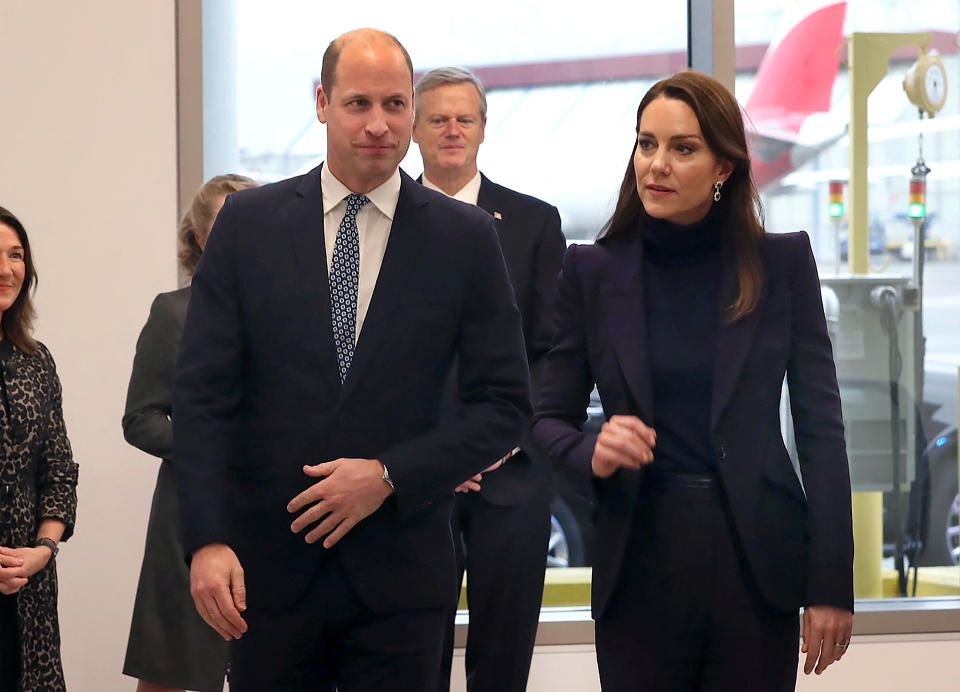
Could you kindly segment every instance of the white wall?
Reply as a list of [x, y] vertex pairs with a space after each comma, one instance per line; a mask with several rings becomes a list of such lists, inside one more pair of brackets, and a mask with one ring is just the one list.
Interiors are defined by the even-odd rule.
[[[944, 635], [854, 636], [849, 651], [841, 663], [830, 667], [822, 676], [805, 676], [799, 671], [797, 692], [902, 692], [906, 690], [928, 692], [957, 692], [960, 673], [960, 634]], [[593, 645], [536, 646], [527, 692], [601, 692]], [[464, 692], [463, 650], [458, 650], [454, 658], [451, 692]], [[742, 692], [757, 692], [746, 689]]]
[[43, 2], [0, 0], [0, 203], [18, 215], [30, 235], [39, 274], [37, 336], [51, 348], [63, 383], [65, 416], [76, 460], [80, 465], [77, 535], [63, 546], [59, 560], [62, 647], [68, 687], [82, 692], [132, 689], [132, 681], [120, 674], [157, 463], [123, 442], [120, 423], [135, 341], [156, 292], [175, 288], [175, 230], [177, 222], [175, 0], [98, 0]]

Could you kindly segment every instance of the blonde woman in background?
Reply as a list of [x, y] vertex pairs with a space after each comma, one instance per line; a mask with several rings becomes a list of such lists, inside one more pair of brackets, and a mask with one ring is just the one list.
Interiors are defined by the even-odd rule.
[[[190, 286], [156, 296], [150, 314], [138, 340], [122, 423], [126, 441], [141, 450], [162, 459], [150, 514], [145, 549], [123, 672], [139, 679], [138, 692], [159, 692], [170, 690], [222, 691], [227, 664], [227, 644], [197, 613], [189, 592], [189, 574], [180, 541], [180, 523], [172, 463], [173, 439], [171, 417], [173, 372], [191, 291]], [[214, 177], [202, 186], [181, 221], [178, 238], [180, 268], [192, 279], [211, 228], [227, 194], [257, 185], [247, 177], [233, 174]]]

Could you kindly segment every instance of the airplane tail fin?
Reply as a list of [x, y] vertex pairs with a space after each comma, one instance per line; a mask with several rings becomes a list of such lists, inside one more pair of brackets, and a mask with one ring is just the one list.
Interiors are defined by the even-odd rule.
[[846, 2], [834, 0], [815, 0], [799, 3], [784, 24], [786, 28], [770, 45], [761, 62], [752, 91], [744, 107], [754, 121], [775, 120], [797, 133], [805, 117], [811, 113], [829, 111], [832, 88], [839, 68], [838, 49], [841, 45]]

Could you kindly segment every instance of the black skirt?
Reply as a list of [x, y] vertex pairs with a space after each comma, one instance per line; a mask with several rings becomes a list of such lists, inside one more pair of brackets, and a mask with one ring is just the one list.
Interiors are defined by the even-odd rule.
[[19, 658], [20, 658], [16, 609], [16, 596], [0, 594], [0, 690], [17, 690], [19, 671]]

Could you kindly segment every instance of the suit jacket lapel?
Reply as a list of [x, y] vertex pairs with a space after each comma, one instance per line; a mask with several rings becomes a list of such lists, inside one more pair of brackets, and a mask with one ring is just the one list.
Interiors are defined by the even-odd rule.
[[729, 322], [725, 315], [726, 309], [735, 299], [739, 291], [739, 281], [734, 260], [725, 258], [721, 272], [721, 296], [723, 300], [723, 309], [717, 331], [716, 357], [714, 369], [712, 402], [711, 403], [711, 432], [715, 431], [724, 410], [731, 398], [751, 347], [764, 302], [766, 286], [766, 280], [761, 291], [760, 303], [751, 313], [735, 322]]
[[307, 298], [307, 303], [315, 307], [312, 320], [320, 353], [321, 371], [332, 387], [339, 389], [340, 385], [335, 346], [332, 333], [330, 300], [324, 235], [327, 230], [323, 226], [323, 205], [320, 181], [320, 168], [306, 175], [296, 189], [298, 198], [289, 206], [285, 222], [290, 229], [293, 247], [294, 260], [300, 281]]
[[653, 425], [653, 398], [647, 337], [644, 289], [641, 271], [642, 261], [642, 242], [638, 233], [633, 241], [625, 247], [614, 250], [610, 255], [615, 259], [616, 265], [609, 280], [602, 285], [604, 317], [624, 379], [640, 409], [640, 417], [649, 425]]
[[426, 203], [417, 192], [421, 186], [401, 171], [401, 190], [390, 233], [380, 270], [354, 353], [354, 357], [343, 388], [341, 399], [345, 399], [355, 387], [358, 379], [369, 364], [376, 350], [395, 323], [395, 316], [399, 314], [403, 299], [406, 294], [404, 287], [415, 266], [422, 262], [423, 248], [419, 242], [416, 231], [417, 208]]
[[502, 248], [506, 247], [505, 242], [510, 242], [505, 237], [506, 228], [505, 230], [500, 208], [500, 203], [497, 197], [495, 186], [481, 172], [481, 183], [478, 194], [477, 206], [485, 211], [489, 214], [494, 217], [494, 223]]
[[499, 210], [497, 208], [497, 201], [493, 199], [492, 190], [492, 185], [488, 179], [481, 172], [481, 183], [478, 194], [477, 206], [483, 209], [492, 215]]

